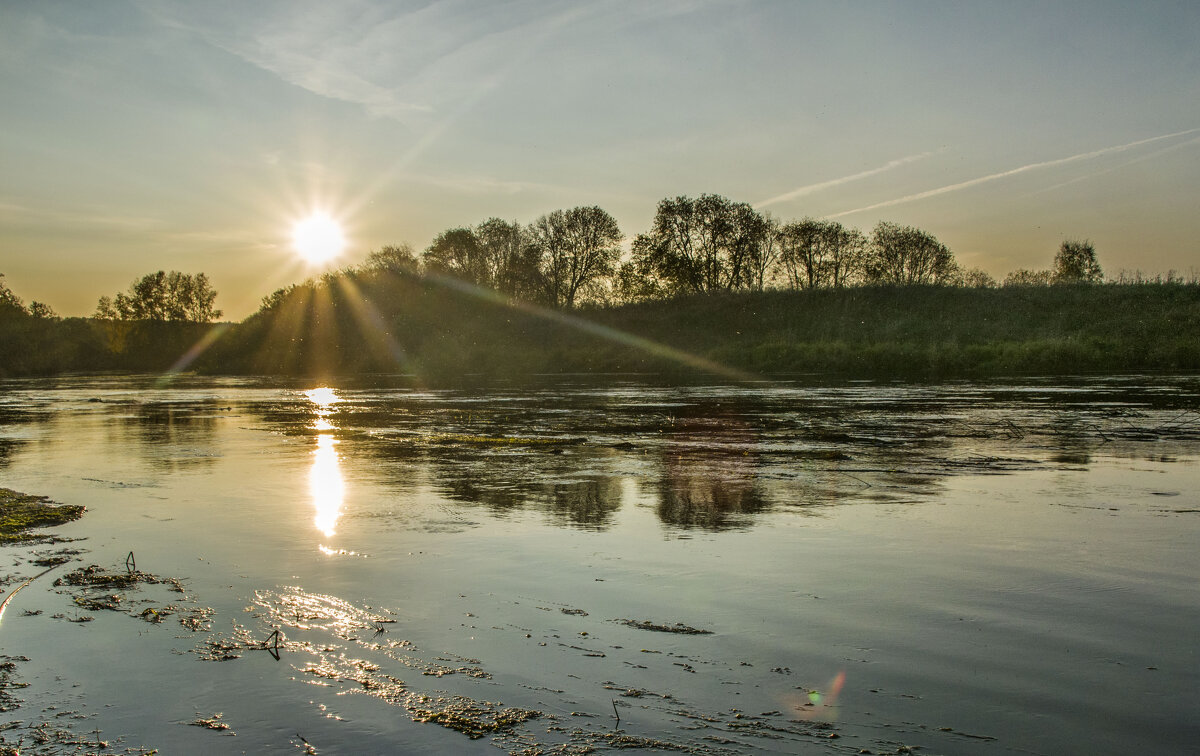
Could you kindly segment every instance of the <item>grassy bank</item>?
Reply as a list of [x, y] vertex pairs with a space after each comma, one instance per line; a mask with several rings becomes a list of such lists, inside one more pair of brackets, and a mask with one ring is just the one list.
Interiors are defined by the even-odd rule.
[[944, 287], [879, 287], [705, 296], [578, 311], [565, 316], [508, 305], [417, 278], [385, 280], [378, 276], [300, 293], [242, 324], [201, 361], [205, 370], [262, 373], [345, 373], [406, 371], [437, 378], [474, 373], [509, 376], [565, 372], [695, 372], [694, 357], [747, 373], [825, 373], [868, 376], [895, 375], [935, 377], [1093, 371], [1200, 370], [1200, 287], [1177, 285], [1095, 285], [975, 289]]
[[[813, 373], [855, 376], [945, 377], [1108, 372], [1200, 370], [1200, 287], [1176, 284], [1120, 284], [989, 288], [921, 287], [861, 287], [835, 290], [747, 293], [686, 298], [560, 313], [519, 306], [441, 281], [383, 273], [351, 274], [291, 290], [255, 316], [225, 329], [189, 368], [211, 373], [310, 375], [410, 372], [436, 381], [470, 374], [515, 377], [537, 373], [614, 372], [696, 373], [705, 371], [704, 361], [751, 374]], [[96, 370], [165, 371], [214, 327], [191, 324], [115, 324], [75, 319], [40, 323], [36, 333], [0, 329], [0, 343], [20, 335], [31, 346], [9, 351], [3, 371], [10, 375]]]

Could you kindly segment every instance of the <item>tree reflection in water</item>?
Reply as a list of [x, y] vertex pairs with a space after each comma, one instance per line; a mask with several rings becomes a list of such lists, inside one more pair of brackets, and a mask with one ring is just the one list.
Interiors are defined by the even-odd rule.
[[770, 505], [758, 479], [760, 464], [757, 433], [745, 423], [720, 413], [704, 414], [691, 417], [679, 424], [662, 450], [662, 469], [659, 479], [649, 485], [658, 498], [656, 510], [661, 522], [672, 527], [720, 530], [749, 526], [755, 515], [768, 509]]

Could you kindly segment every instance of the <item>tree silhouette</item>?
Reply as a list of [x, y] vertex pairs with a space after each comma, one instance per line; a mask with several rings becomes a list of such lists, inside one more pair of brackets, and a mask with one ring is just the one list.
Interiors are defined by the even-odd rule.
[[737, 203], [718, 195], [705, 194], [695, 199], [683, 196], [660, 201], [651, 231], [635, 239], [634, 250], [635, 261], [642, 274], [657, 278], [668, 293], [713, 293], [753, 287], [756, 283], [754, 272], [765, 252], [770, 223], [747, 203]]
[[873, 230], [872, 241], [865, 267], [868, 282], [899, 285], [944, 284], [953, 283], [957, 268], [951, 251], [933, 236], [922, 230], [881, 221]]
[[616, 221], [610, 214], [596, 206], [554, 211], [537, 219], [529, 228], [530, 239], [538, 254], [540, 278], [547, 303], [553, 306], [571, 308], [575, 306], [577, 298], [590, 287], [594, 287], [613, 277], [620, 254], [619, 244], [623, 238]]
[[1100, 283], [1103, 279], [1103, 274], [1096, 257], [1094, 248], [1090, 241], [1064, 240], [1055, 258], [1052, 273], [1053, 283]]
[[160, 271], [143, 276], [133, 283], [127, 293], [118, 293], [114, 298], [100, 297], [95, 314], [97, 319], [134, 321], [138, 320], [192, 322], [209, 322], [220, 317], [222, 312], [213, 308], [217, 292], [213, 290], [204, 272], [193, 275], [172, 271], [168, 273]]
[[525, 230], [517, 223], [492, 217], [475, 227], [459, 227], [440, 233], [422, 255], [427, 272], [442, 273], [479, 286], [496, 290], [523, 299], [535, 299], [539, 287], [536, 254], [529, 243]]
[[369, 271], [384, 271], [396, 273], [416, 273], [420, 267], [420, 262], [409, 244], [403, 243], [399, 245], [386, 245], [377, 250], [370, 252], [362, 267]]
[[0, 315], [6, 316], [11, 315], [22, 315], [27, 314], [22, 301], [7, 285], [3, 280], [4, 274], [0, 273]]
[[795, 289], [826, 287], [840, 287], [846, 285], [862, 267], [866, 240], [860, 231], [846, 228], [837, 222], [804, 218], [803, 220], [785, 224], [780, 231], [781, 261], [789, 287]]

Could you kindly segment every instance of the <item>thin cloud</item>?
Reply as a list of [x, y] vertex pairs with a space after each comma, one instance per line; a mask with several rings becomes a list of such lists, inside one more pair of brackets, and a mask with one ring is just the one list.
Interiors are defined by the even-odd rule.
[[1033, 170], [1057, 166], [1096, 158], [1129, 150], [1147, 144], [1200, 132], [1200, 127], [1162, 135], [1053, 160], [1029, 164], [1005, 171], [938, 188], [885, 201], [827, 216], [834, 218], [920, 200], [968, 188]]
[[1138, 156], [1107, 168], [1089, 173], [1030, 193], [1025, 196], [1034, 196], [1046, 193], [1083, 181], [1118, 170], [1125, 167], [1156, 158], [1162, 155], [1184, 148], [1200, 144], [1200, 136], [1179, 143], [1155, 150], [1147, 154]]
[[755, 207], [759, 209], [837, 186], [877, 175], [931, 156], [934, 152], [926, 152], [893, 160], [879, 167], [828, 181], [803, 186], [780, 195], [756, 203]]
[[107, 230], [117, 232], [137, 233], [150, 231], [163, 226], [161, 219], [142, 216], [132, 216], [106, 213], [98, 209], [50, 210], [0, 200], [0, 220], [7, 225], [34, 228], [45, 228], [50, 227], [61, 228]]

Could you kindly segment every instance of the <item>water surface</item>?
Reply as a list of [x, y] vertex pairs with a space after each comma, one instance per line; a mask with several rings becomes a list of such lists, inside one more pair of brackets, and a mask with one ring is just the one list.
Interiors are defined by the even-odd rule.
[[[867, 383], [666, 387], [619, 381], [433, 390], [394, 379], [320, 386], [266, 380], [120, 377], [5, 382], [0, 400], [0, 485], [89, 507], [84, 519], [55, 531], [75, 542], [4, 551], [8, 587], [41, 570], [27, 559], [72, 550], [72, 561], [23, 590], [0, 621], [3, 653], [19, 656], [22, 707], [0, 716], [21, 723], [0, 736], [29, 744], [39, 721], [123, 748], [160, 748], [162, 752], [331, 753], [586, 753], [589, 748], [704, 753], [1186, 753], [1200, 736], [1194, 714], [1200, 691], [1194, 631], [1200, 624], [1197, 476], [1200, 380], [1156, 377], [915, 385]], [[140, 571], [181, 579], [185, 596], [148, 584], [125, 592], [119, 612], [86, 609], [77, 591], [52, 580], [90, 563], [122, 573], [131, 550]], [[229, 731], [186, 726], [220, 712]], [[279, 655], [255, 649], [279, 630]], [[139, 616], [147, 608], [169, 612], [159, 624]]]

